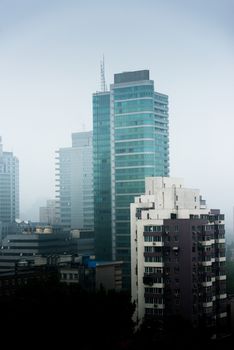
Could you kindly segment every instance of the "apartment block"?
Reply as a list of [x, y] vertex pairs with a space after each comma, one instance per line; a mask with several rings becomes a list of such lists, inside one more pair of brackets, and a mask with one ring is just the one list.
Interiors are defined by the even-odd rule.
[[227, 312], [226, 278], [225, 265], [225, 235], [224, 216], [218, 209], [208, 209], [206, 203], [202, 198], [198, 189], [185, 188], [182, 179], [166, 177], [147, 177], [146, 182], [146, 189], [145, 194], [135, 198], [135, 202], [131, 204], [131, 241], [132, 275], [131, 282], [132, 300], [136, 302], [135, 320], [139, 325], [144, 319], [151, 318], [164, 319], [178, 315], [193, 325], [216, 326], [226, 322]]

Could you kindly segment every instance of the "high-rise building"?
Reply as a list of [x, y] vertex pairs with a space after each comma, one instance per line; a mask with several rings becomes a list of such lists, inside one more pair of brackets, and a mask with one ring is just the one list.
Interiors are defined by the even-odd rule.
[[199, 189], [184, 188], [182, 179], [158, 177], [152, 178], [148, 177], [146, 181], [146, 189], [145, 194], [135, 198], [135, 202], [131, 206], [131, 243], [132, 275], [131, 285], [132, 297], [136, 304], [135, 319], [139, 325], [144, 318], [165, 318], [178, 315], [194, 325], [216, 326], [226, 321], [227, 317], [227, 301], [225, 263], [225, 240], [224, 215], [218, 210], [207, 209], [205, 201], [201, 198]]
[[94, 222], [95, 244], [95, 252], [98, 259], [107, 260], [112, 260], [112, 238], [111, 225], [112, 221], [111, 208], [111, 154], [110, 127], [110, 92], [101, 92], [93, 95], [93, 174], [94, 196]]
[[5, 223], [10, 223], [14, 222], [16, 218], [19, 218], [19, 164], [18, 159], [14, 156], [12, 152], [5, 152], [2, 147], [1, 138], [0, 139], [0, 222]]
[[126, 72], [114, 75], [114, 84], [110, 85], [110, 90], [93, 94], [94, 169], [94, 215], [96, 243], [96, 254], [98, 258], [124, 261], [123, 270], [123, 285], [130, 288], [130, 205], [135, 196], [145, 193], [145, 176], [169, 176], [169, 148], [168, 125], [168, 96], [154, 91], [154, 81], [149, 79], [149, 70], [141, 70], [143, 71]]
[[93, 215], [93, 176], [92, 159], [93, 155], [92, 146], [92, 132], [72, 133], [72, 147], [60, 148], [57, 152], [57, 174], [56, 174], [58, 183], [57, 185], [57, 213], [60, 222], [66, 229], [82, 229], [93, 230]]

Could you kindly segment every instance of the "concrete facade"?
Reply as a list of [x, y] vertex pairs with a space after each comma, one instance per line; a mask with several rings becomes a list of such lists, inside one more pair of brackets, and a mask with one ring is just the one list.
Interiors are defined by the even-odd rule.
[[46, 201], [46, 206], [44, 207], [40, 207], [39, 210], [39, 222], [52, 225], [58, 223], [58, 219], [56, 215], [56, 200], [51, 199]]
[[227, 298], [226, 291], [224, 215], [220, 214], [220, 210], [209, 210], [198, 189], [192, 189], [184, 188], [182, 179], [159, 177], [146, 178], [146, 194], [135, 198], [135, 203], [131, 203], [131, 233], [132, 279], [131, 283], [132, 300], [136, 302], [135, 320], [140, 324], [145, 318], [163, 318], [178, 315], [195, 325], [213, 326], [223, 321], [227, 317], [226, 306]]
[[69, 230], [70, 229], [85, 229], [89, 230], [93, 229], [94, 224], [93, 191], [93, 174], [92, 159], [93, 155], [92, 150], [92, 132], [72, 133], [72, 147], [60, 148], [57, 152], [57, 171], [56, 176], [57, 186], [56, 184], [57, 213], [60, 223]]
[[76, 264], [71, 264], [70, 266], [66, 266], [60, 267], [60, 280], [65, 283], [70, 284], [78, 283], [85, 289], [93, 291], [102, 289], [106, 290], [110, 290], [121, 291], [122, 287], [122, 262], [118, 261], [112, 262], [100, 262], [89, 258], [85, 259], [84, 257], [83, 262]]

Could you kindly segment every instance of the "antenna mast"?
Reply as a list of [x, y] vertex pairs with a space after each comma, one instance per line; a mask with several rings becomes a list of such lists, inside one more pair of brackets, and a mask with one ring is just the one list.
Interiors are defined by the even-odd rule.
[[105, 78], [105, 70], [104, 55], [103, 56], [103, 57], [100, 63], [100, 67], [101, 79], [101, 92], [103, 92], [107, 91], [106, 83]]

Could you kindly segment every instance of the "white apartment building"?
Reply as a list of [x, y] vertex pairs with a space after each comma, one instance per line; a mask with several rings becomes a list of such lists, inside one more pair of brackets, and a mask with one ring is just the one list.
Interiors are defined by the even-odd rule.
[[226, 307], [225, 241], [224, 234], [224, 217], [219, 210], [209, 210], [198, 189], [184, 188], [182, 179], [165, 177], [147, 177], [146, 182], [146, 189], [145, 194], [135, 198], [135, 202], [131, 204], [131, 281], [132, 301], [136, 302], [135, 320], [140, 324], [144, 318], [157, 317], [161, 318], [179, 315], [194, 324], [204, 324], [208, 326], [216, 324], [227, 316]]

